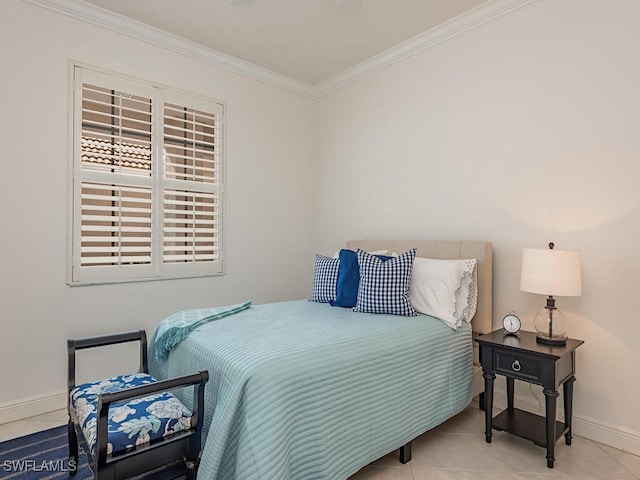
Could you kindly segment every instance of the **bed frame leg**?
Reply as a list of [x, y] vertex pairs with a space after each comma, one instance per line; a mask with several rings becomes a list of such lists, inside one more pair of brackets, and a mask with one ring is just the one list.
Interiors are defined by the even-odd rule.
[[411, 460], [411, 448], [412, 444], [411, 441], [399, 448], [399, 457], [400, 463], [405, 464]]

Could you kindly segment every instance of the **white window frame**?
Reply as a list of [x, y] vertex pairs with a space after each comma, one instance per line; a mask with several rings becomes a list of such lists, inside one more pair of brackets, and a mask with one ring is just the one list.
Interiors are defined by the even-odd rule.
[[[226, 107], [224, 102], [204, 97], [73, 62], [70, 66], [70, 96], [71, 100], [70, 117], [70, 137], [71, 147], [69, 205], [69, 232], [67, 282], [69, 286], [215, 276], [224, 274], [224, 232], [225, 117]], [[95, 85], [151, 99], [151, 176], [121, 174], [108, 172], [109, 184], [117, 186], [141, 186], [151, 188], [151, 263], [89, 266], [81, 264], [81, 200], [82, 182], [104, 181], [105, 175], [101, 171], [96, 173], [82, 168], [82, 83]], [[216, 137], [215, 156], [217, 160], [216, 181], [202, 182], [168, 178], [165, 174], [164, 134], [165, 102], [215, 115], [215, 130]], [[213, 235], [217, 254], [210, 260], [187, 261], [175, 263], [163, 261], [163, 240], [165, 236], [164, 200], [166, 188], [191, 192], [207, 192], [215, 197], [215, 216], [217, 220]], [[194, 246], [194, 255], [198, 247]]]

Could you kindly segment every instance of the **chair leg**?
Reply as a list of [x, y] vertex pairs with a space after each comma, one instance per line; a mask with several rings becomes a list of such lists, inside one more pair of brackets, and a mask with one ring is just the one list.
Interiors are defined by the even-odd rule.
[[186, 459], [185, 466], [186, 464], [187, 470], [187, 474], [186, 476], [187, 480], [196, 480], [199, 463], [200, 462], [196, 459], [197, 460]]
[[[200, 460], [201, 450], [202, 450], [200, 432], [196, 432], [189, 440], [187, 449], [187, 453], [184, 459], [187, 470], [187, 480], [196, 480]], [[198, 420], [202, 421], [201, 416]]]
[[77, 435], [73, 421], [70, 419], [68, 423], [68, 436], [69, 454], [68, 463], [69, 475], [73, 476], [77, 473], [78, 461], [78, 442]]

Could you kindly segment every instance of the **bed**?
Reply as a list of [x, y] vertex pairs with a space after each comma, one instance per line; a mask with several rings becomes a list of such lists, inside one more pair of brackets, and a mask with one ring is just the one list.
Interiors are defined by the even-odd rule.
[[204, 428], [205, 445], [198, 475], [200, 479], [225, 480], [346, 479], [364, 466], [392, 451], [407, 445], [411, 440], [455, 415], [468, 406], [473, 396], [473, 334], [491, 331], [492, 250], [488, 242], [380, 241], [349, 241], [346, 248], [354, 250], [401, 252], [415, 248], [417, 257], [448, 259], [477, 258], [478, 297], [476, 313], [471, 326], [466, 322], [456, 331], [437, 319], [423, 315], [415, 317], [362, 313], [304, 300], [254, 306], [232, 316], [201, 326], [174, 349], [165, 361], [156, 361], [154, 353], [154, 337], [150, 343], [150, 369], [155, 378], [164, 379], [205, 369], [209, 370], [210, 380], [206, 390]]

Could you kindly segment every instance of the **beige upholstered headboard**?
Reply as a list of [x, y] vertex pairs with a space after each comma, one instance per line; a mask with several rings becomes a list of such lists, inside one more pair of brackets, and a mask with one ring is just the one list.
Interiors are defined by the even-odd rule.
[[473, 258], [477, 259], [478, 301], [476, 314], [472, 322], [472, 330], [477, 333], [487, 333], [493, 330], [492, 325], [492, 246], [491, 242], [471, 241], [434, 241], [412, 240], [352, 240], [347, 242], [347, 248], [354, 250], [358, 248], [369, 251], [386, 249], [390, 252], [396, 252], [400, 254], [412, 248], [417, 248], [416, 255], [420, 257], [439, 259], [450, 259]]

